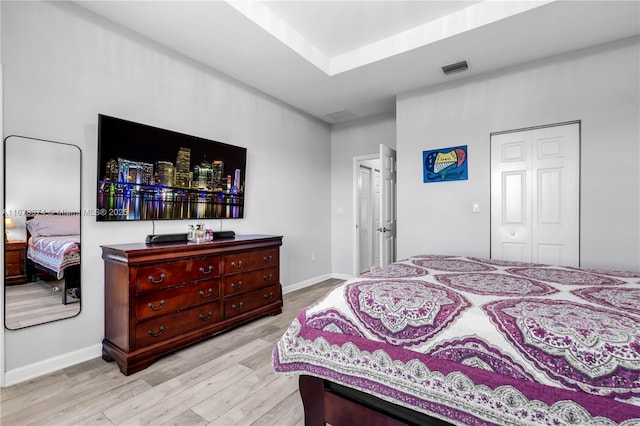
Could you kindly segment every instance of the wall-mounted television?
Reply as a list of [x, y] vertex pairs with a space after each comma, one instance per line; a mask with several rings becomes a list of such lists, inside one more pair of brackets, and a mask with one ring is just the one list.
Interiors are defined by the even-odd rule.
[[98, 114], [98, 168], [96, 217], [98, 221], [126, 221], [172, 219], [209, 219], [242, 218], [244, 214], [246, 162], [246, 148], [181, 133], [105, 115]]

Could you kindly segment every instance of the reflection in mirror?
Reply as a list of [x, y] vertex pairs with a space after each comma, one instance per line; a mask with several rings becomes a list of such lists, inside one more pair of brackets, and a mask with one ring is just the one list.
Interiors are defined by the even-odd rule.
[[5, 290], [5, 326], [9, 329], [17, 329], [72, 317], [79, 314], [81, 306], [80, 265], [81, 151], [76, 145], [19, 136], [9, 136], [4, 141], [4, 221], [5, 241], [4, 245], [5, 261], [4, 274]]

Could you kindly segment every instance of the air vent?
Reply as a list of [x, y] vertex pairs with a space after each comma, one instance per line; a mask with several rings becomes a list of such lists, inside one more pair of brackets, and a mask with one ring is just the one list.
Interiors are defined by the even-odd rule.
[[343, 121], [349, 119], [354, 118], [356, 115], [350, 111], [346, 109], [344, 110], [335, 112], [327, 114], [325, 115], [335, 121]]
[[469, 66], [466, 60], [462, 61], [448, 65], [442, 66], [442, 70], [445, 75], [448, 75], [453, 73], [460, 72], [468, 70]]

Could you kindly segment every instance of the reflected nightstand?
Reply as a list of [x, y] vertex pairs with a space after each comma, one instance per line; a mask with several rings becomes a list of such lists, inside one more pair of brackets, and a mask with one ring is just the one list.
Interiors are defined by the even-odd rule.
[[10, 240], [5, 242], [5, 284], [25, 284], [28, 280], [26, 273], [26, 242], [18, 240]]

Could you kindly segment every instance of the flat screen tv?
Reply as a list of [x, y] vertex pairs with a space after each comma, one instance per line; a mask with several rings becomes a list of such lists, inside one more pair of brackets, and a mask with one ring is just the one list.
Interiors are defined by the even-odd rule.
[[246, 148], [176, 132], [100, 114], [98, 120], [98, 168], [96, 217], [98, 221], [124, 221], [174, 219], [209, 219], [242, 218], [244, 214], [246, 159]]

